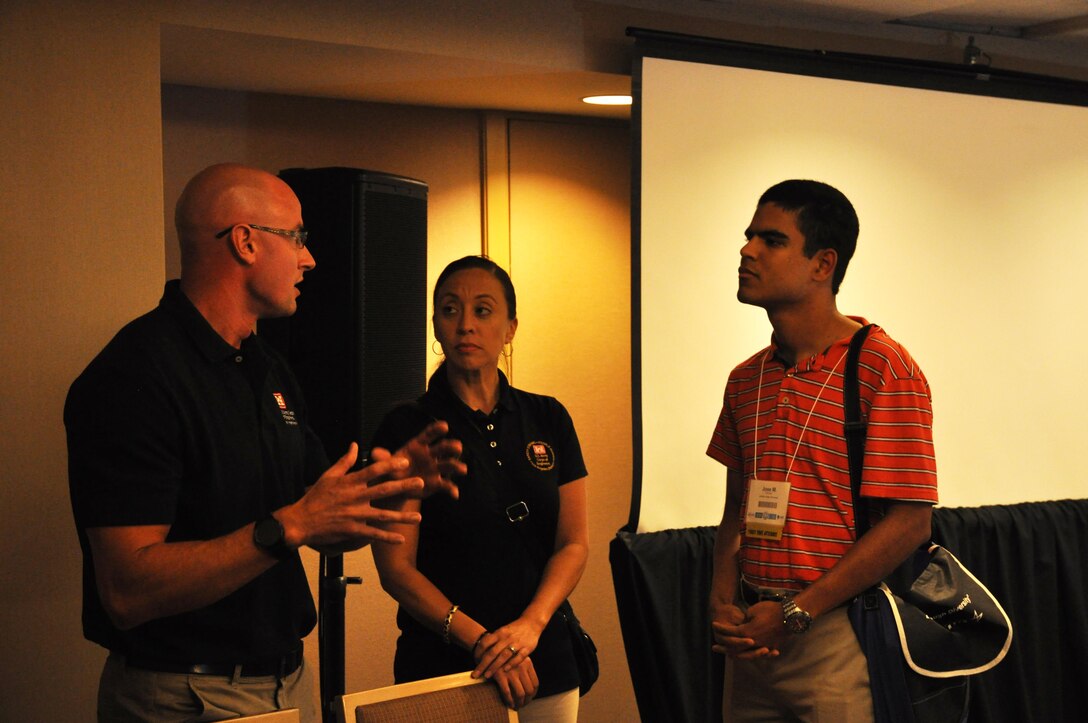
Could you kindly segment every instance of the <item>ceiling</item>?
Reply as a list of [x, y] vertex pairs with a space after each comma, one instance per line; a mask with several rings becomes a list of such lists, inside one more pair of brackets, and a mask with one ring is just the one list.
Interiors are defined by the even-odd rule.
[[1088, 81], [1088, 0], [506, 0], [505, 4], [429, 0], [353, 3], [339, 2], [333, 30], [319, 26], [263, 32], [169, 24], [162, 28], [162, 81], [206, 87], [404, 104], [625, 118], [628, 109], [587, 106], [579, 100], [586, 95], [630, 92], [631, 43], [627, 26], [791, 47], [961, 63], [970, 37], [978, 48], [978, 61], [998, 68]]

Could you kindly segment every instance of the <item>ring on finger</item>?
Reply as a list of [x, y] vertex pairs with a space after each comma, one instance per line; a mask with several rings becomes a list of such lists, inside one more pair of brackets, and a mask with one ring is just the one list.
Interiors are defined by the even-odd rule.
[[517, 653], [517, 649], [516, 647], [511, 645], [508, 648], [512, 655]]

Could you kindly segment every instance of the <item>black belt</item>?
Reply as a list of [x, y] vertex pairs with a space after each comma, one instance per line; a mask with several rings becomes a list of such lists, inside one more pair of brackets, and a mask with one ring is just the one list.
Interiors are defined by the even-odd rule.
[[741, 596], [745, 603], [749, 605], [753, 605], [759, 602], [766, 601], [782, 602], [792, 597], [797, 592], [785, 590], [757, 588], [742, 580], [741, 585]]
[[124, 658], [127, 666], [150, 671], [181, 674], [223, 676], [233, 677], [240, 664], [241, 669], [239, 675], [243, 677], [261, 677], [272, 676], [283, 678], [295, 672], [301, 665], [303, 658], [303, 650], [301, 645], [298, 649], [280, 658], [239, 664], [215, 663], [210, 664], [206, 663], [189, 664], [129, 655]]

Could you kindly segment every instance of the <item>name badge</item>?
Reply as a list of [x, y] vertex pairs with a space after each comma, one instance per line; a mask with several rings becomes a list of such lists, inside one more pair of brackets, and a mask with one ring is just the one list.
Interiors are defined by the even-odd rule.
[[753, 477], [749, 482], [745, 521], [746, 527], [745, 536], [752, 538], [781, 540], [787, 514], [790, 486], [789, 482], [763, 480]]

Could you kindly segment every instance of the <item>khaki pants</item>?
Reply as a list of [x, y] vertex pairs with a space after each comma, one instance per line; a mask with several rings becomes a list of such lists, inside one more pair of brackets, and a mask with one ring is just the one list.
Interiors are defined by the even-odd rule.
[[303, 723], [316, 723], [320, 720], [314, 696], [312, 677], [305, 662], [293, 673], [282, 679], [273, 676], [239, 677], [161, 673], [126, 666], [122, 655], [111, 653], [105, 663], [100, 682], [98, 697], [98, 720], [103, 723], [171, 723], [221, 721], [243, 715], [268, 712], [285, 708], [299, 708]]
[[867, 664], [848, 619], [846, 606], [840, 606], [817, 619], [806, 633], [790, 637], [783, 646], [778, 657], [743, 662], [727, 657], [723, 717], [726, 723], [801, 721], [805, 723], [871, 723], [873, 716]]

